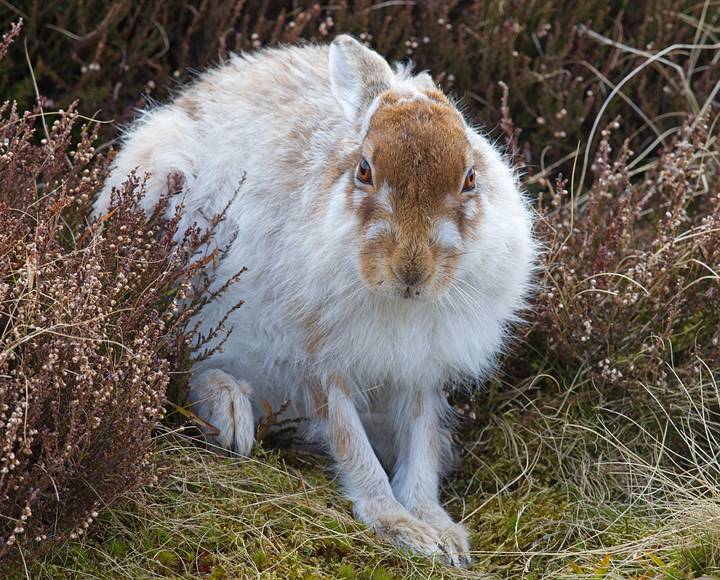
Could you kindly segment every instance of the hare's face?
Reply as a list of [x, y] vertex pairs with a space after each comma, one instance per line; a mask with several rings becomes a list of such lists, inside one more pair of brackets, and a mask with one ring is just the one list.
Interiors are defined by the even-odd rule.
[[383, 94], [370, 120], [367, 134], [360, 149], [352, 188], [353, 204], [360, 221], [360, 273], [368, 287], [385, 295], [424, 301], [434, 300], [442, 296], [452, 285], [458, 271], [468, 233], [480, 217], [475, 177], [480, 161], [468, 142], [461, 117], [442, 94], [433, 90], [408, 98], [390, 91]]

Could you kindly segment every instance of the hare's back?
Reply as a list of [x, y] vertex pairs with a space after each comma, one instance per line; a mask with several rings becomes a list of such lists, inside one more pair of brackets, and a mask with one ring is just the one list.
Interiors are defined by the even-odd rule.
[[190, 117], [197, 133], [197, 142], [204, 143], [199, 152], [205, 159], [198, 163], [194, 181], [197, 192], [228, 192], [236, 189], [239, 175], [244, 179], [242, 196], [260, 196], [268, 206], [297, 201], [300, 190], [309, 189], [326, 169], [329, 155], [347, 130], [342, 108], [331, 92], [328, 70], [328, 47], [306, 46], [263, 51], [252, 55], [234, 55], [225, 65], [206, 73], [171, 105], [182, 112], [183, 116]]
[[273, 143], [298, 141], [306, 133], [323, 127], [328, 119], [342, 116], [342, 109], [331, 93], [328, 71], [328, 47], [306, 46], [267, 50], [251, 55], [233, 55], [227, 63], [205, 74], [186, 93], [176, 100], [175, 104], [185, 109], [202, 124], [207, 131], [246, 143], [251, 139], [253, 148], [266, 142]]
[[[247, 198], [260, 197], [266, 213], [275, 214], [279, 206], [298, 201], [298, 189], [308, 189], [324, 169], [329, 152], [341, 136], [345, 122], [341, 106], [332, 95], [328, 71], [328, 47], [304, 46], [260, 51], [251, 55], [233, 55], [227, 62], [201, 75], [196, 82], [184, 89], [171, 103], [145, 112], [125, 135], [123, 146], [115, 161], [115, 169], [95, 205], [95, 214], [107, 211], [111, 188], [120, 186], [130, 172], [136, 170], [139, 176], [149, 175], [144, 204], [150, 207], [166, 193], [168, 176], [181, 175], [187, 193], [181, 198], [187, 209], [185, 221], [203, 223], [203, 217], [222, 211], [233, 197], [240, 205], [260, 207]], [[237, 210], [235, 217], [240, 218], [243, 213]], [[168, 212], [174, 211], [173, 199]]]

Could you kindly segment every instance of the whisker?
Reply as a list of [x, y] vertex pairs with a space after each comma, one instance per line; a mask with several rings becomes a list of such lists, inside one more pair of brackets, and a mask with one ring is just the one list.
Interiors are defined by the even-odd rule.
[[460, 313], [460, 312], [450, 294], [451, 293], [447, 293], [442, 297], [441, 301], [445, 300], [449, 303], [450, 307], [451, 310], [455, 312]]
[[[483, 316], [487, 316], [487, 310], [479, 300], [458, 284], [457, 283], [454, 287], [460, 297], [463, 297], [466, 301], [466, 303], [470, 308], [480, 312]], [[474, 292], [475, 288], [469, 283], [461, 278], [456, 278], [457, 282], [464, 284]]]

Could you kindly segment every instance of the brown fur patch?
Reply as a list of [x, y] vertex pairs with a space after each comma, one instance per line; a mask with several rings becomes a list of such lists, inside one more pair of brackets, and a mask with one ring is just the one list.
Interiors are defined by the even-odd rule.
[[297, 302], [290, 307], [290, 314], [303, 328], [305, 335], [304, 347], [306, 352], [314, 359], [321, 349], [329, 331], [321, 325], [321, 316], [319, 310], [308, 312], [301, 303]]
[[302, 322], [307, 334], [306, 351], [313, 356], [319, 352], [327, 336], [327, 330], [323, 328], [320, 323], [320, 315], [316, 312], [312, 312], [302, 317]]
[[[467, 222], [465, 203], [469, 196], [460, 192], [469, 166], [481, 164], [478, 153], [471, 149], [461, 117], [443, 94], [435, 90], [428, 89], [423, 91], [426, 98], [407, 99], [402, 95], [389, 91], [381, 95], [379, 105], [370, 122], [363, 149], [373, 168], [373, 185], [356, 210], [362, 235], [374, 223], [387, 223], [392, 231], [390, 235], [380, 234], [360, 244], [361, 272], [367, 283], [379, 291], [393, 285], [418, 288], [437, 273], [446, 287], [451, 283], [461, 253], [455, 248], [443, 248], [434, 242], [434, 227], [443, 219], [456, 225], [461, 236], [466, 232]], [[388, 212], [378, 200], [384, 190], [390, 192], [387, 201], [393, 212]], [[439, 280], [434, 280], [435, 287], [439, 290]]]
[[426, 230], [429, 226], [427, 217], [440, 217], [444, 212], [445, 198], [450, 193], [459, 192], [467, 170], [466, 164], [470, 149], [461, 119], [457, 113], [447, 102], [441, 103], [434, 100], [417, 100], [406, 102], [398, 102], [397, 95], [386, 93], [370, 123], [367, 139], [373, 142], [373, 165], [376, 186], [384, 182], [393, 190], [393, 208], [403, 234]]
[[348, 170], [354, 163], [355, 155], [350, 156], [343, 152], [345, 141], [338, 144], [335, 150], [331, 152], [328, 158], [327, 171], [323, 184], [323, 190], [329, 191], [335, 184]]
[[[355, 459], [355, 447], [356, 437], [346, 428], [344, 424], [333, 421], [331, 426], [333, 443], [336, 458], [342, 463], [351, 460]], [[349, 397], [349, 391], [347, 381], [344, 375], [337, 373], [329, 379], [338, 387], [345, 397]], [[328, 406], [333, 404], [332, 400], [327, 402]]]
[[182, 96], [175, 101], [175, 104], [190, 114], [194, 119], [198, 119], [200, 115], [199, 109], [197, 103], [193, 100], [186, 94]]
[[423, 91], [426, 96], [432, 100], [436, 102], [449, 105], [450, 103], [449, 99], [441, 92], [438, 90], [431, 89], [427, 89]]
[[332, 432], [335, 456], [338, 460], [341, 463], [349, 461], [353, 459], [354, 454], [353, 452], [355, 439], [345, 427], [340, 425]]
[[421, 416], [424, 412], [424, 407], [426, 396], [425, 394], [419, 391], [415, 396], [414, 406], [413, 411], [413, 417], [416, 419]]
[[309, 381], [308, 383], [312, 400], [314, 406], [313, 411], [315, 417], [319, 419], [326, 420], [328, 417], [328, 400], [326, 392], [322, 385], [315, 381]]

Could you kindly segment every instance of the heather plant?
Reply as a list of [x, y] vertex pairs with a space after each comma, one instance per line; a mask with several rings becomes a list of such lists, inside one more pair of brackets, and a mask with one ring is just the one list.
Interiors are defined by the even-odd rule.
[[[107, 216], [88, 227], [89, 204], [106, 176], [111, 158], [95, 154], [93, 146], [97, 130], [82, 125], [79, 142], [73, 145], [71, 135], [80, 117], [74, 105], [56, 114], [52, 123], [38, 129], [44, 119], [39, 105], [32, 111], [18, 114], [15, 103], [0, 106], [0, 271], [0, 543], [0, 560], [4, 567], [22, 559], [26, 561], [66, 539], [82, 536], [103, 507], [124, 491], [155, 480], [161, 461], [151, 440], [153, 429], [164, 413], [165, 392], [173, 373], [184, 372], [190, 361], [192, 329], [186, 329], [192, 309], [211, 297], [205, 295], [203, 281], [195, 274], [206, 261], [195, 254], [207, 244], [209, 234], [190, 230], [178, 245], [173, 241], [179, 216], [164, 219], [161, 208], [147, 216], [138, 207], [143, 181], [134, 175], [117, 194]], [[3, 53], [16, 28], [3, 39]]]
[[[719, 291], [720, 253], [720, 187], [718, 183], [717, 116], [709, 113], [709, 101], [694, 110], [708, 111], [698, 118], [691, 113], [683, 125], [666, 136], [668, 141], [642, 169], [635, 168], [650, 152], [632, 153], [628, 138], [614, 154], [610, 135], [623, 127], [619, 116], [600, 131], [600, 143], [589, 164], [593, 184], [586, 190], [559, 175], [538, 200], [538, 234], [547, 247], [542, 259], [544, 272], [529, 317], [533, 325], [517, 359], [508, 362], [526, 375], [540, 371], [547, 375], [542, 382], [549, 392], [565, 396], [549, 406], [575, 406], [584, 418], [603, 416], [604, 428], [617, 435], [637, 453], [654, 449], [660, 464], [679, 472], [698, 468], [698, 453], [705, 458], [711, 471], [718, 469], [711, 450], [716, 446], [717, 396], [716, 382], [720, 371]], [[660, 446], [657, 431], [666, 423]], [[521, 365], [524, 356], [531, 368]]]
[[668, 383], [668, 371], [678, 373], [678, 379], [691, 380], [702, 366], [716, 370], [720, 363], [719, 328], [720, 296], [717, 285], [720, 262], [720, 197], [718, 193], [715, 137], [708, 134], [708, 118], [690, 118], [641, 179], [631, 180], [628, 165], [631, 154], [626, 144], [614, 158], [608, 140], [611, 131], [620, 128], [617, 119], [602, 131], [602, 139], [592, 165], [593, 185], [578, 203], [570, 197], [567, 180], [559, 176], [549, 194], [553, 213], [544, 208], [539, 221], [539, 233], [547, 245], [544, 285], [535, 303], [533, 316], [540, 340], [535, 347], [564, 368], [586, 368], [587, 378], [606, 393], [646, 399], [644, 385], [654, 385], [664, 390]]

